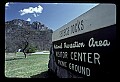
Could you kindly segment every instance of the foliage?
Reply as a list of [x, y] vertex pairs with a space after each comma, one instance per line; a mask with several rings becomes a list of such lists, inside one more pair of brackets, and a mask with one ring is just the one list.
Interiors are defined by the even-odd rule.
[[36, 52], [37, 48], [33, 46], [30, 45], [30, 47], [29, 45], [26, 53], [32, 53]]

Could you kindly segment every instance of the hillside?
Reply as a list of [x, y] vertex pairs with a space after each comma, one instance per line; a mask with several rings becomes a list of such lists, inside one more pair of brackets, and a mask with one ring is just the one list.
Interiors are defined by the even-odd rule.
[[37, 48], [37, 50], [49, 50], [51, 46], [52, 38], [52, 36], [53, 30], [47, 27], [43, 24], [39, 23], [41, 22], [36, 21], [31, 24], [30, 23], [30, 22], [20, 19], [16, 19], [9, 21], [5, 22], [5, 48], [6, 52], [14, 52], [18, 50], [19, 49], [24, 49], [24, 48], [26, 45], [27, 42], [29, 47], [31, 46], [35, 48]]

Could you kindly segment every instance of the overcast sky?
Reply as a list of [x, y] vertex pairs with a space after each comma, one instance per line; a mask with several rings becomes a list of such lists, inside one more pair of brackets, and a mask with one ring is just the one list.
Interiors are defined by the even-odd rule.
[[54, 30], [55, 30], [61, 27], [72, 20], [84, 13], [90, 9], [96, 6], [97, 5], [99, 4], [97, 3], [25, 3], [15, 2], [17, 3], [13, 2], [9, 2], [5, 4], [5, 21], [9, 21], [15, 19], [21, 19], [29, 21], [32, 23], [34, 21], [38, 21], [44, 24], [50, 28]]

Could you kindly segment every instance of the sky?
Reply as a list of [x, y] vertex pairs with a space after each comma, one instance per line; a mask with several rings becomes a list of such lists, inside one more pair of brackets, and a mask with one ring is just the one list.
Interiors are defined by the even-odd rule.
[[22, 19], [27, 21], [31, 21], [29, 22], [31, 23], [35, 21], [39, 21], [40, 22], [46, 26], [54, 31], [59, 28], [61, 27], [72, 20], [86, 12], [92, 8], [99, 4], [100, 3], [33, 3], [17, 2], [7, 2], [5, 5], [5, 21], [10, 21], [14, 19]]

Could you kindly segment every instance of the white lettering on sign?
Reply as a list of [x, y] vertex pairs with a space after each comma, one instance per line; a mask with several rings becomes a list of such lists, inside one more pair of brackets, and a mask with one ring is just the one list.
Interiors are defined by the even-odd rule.
[[64, 58], [68, 58], [68, 53], [66, 52], [60, 52], [56, 51], [56, 57]]
[[[95, 30], [103, 29], [104, 28], [109, 29], [106, 27], [116, 24], [116, 6], [112, 4], [113, 5], [107, 4], [108, 5], [100, 4], [99, 5], [92, 9], [80, 16], [76, 18], [60, 28], [53, 32], [52, 37], [52, 42], [57, 44], [55, 44], [53, 45], [54, 49], [53, 49], [55, 56], [57, 64], [66, 68], [67, 68], [72, 71], [77, 72], [83, 75], [88, 76], [94, 76], [93, 71], [97, 76], [97, 73], [101, 72], [101, 68], [100, 64], [102, 64], [103, 67], [104, 62], [103, 64], [102, 59], [105, 63], [107, 61], [107, 57], [106, 60], [105, 62], [103, 57], [103, 55], [107, 55], [110, 53], [106, 53], [110, 49], [106, 49], [107, 47], [111, 49], [112, 44], [112, 40], [111, 42], [109, 41], [113, 39], [110, 36], [109, 38], [109, 33], [103, 37], [102, 35], [104, 32], [108, 32], [109, 30], [102, 31], [100, 34], [100, 30], [97, 34]], [[88, 32], [91, 32], [90, 36], [91, 36], [90, 38], [86, 37], [90, 35], [85, 34]], [[95, 32], [92, 34], [92, 31]], [[106, 71], [104, 70], [102, 69], [102, 71]], [[96, 34], [97, 35], [92, 35], [94, 34]], [[85, 40], [89, 39], [88, 40], [88, 41]], [[105, 18], [103, 19], [100, 18]], [[96, 71], [93, 70], [95, 69]], [[100, 66], [100, 70], [99, 68]], [[87, 36], [84, 36], [85, 35]], [[102, 39], [99, 39], [100, 38]], [[110, 39], [107, 39], [108, 38]], [[106, 52], [103, 52], [104, 51]]]
[[66, 64], [68, 63], [60, 60], [58, 60], [58, 64], [64, 67], [68, 67], [67, 66]]
[[[53, 45], [54, 49], [58, 49], [58, 50], [58, 51], [55, 51], [55, 55], [58, 59], [57, 60], [57, 64], [61, 66], [69, 69], [82, 74], [88, 76], [92, 75], [90, 73], [90, 68], [84, 67], [85, 66], [80, 66], [80, 65], [69, 62], [69, 61], [73, 61], [81, 63], [85, 63], [84, 62], [86, 63], [100, 65], [100, 54], [96, 52], [91, 52], [93, 53], [87, 52], [71, 51], [60, 51], [59, 50], [64, 49], [69, 49], [67, 48], [72, 49], [81, 48], [86, 47], [84, 42], [80, 42], [75, 40], [74, 42], [63, 42], [55, 44], [54, 43], [54, 47]], [[100, 40], [102, 39], [98, 40], [95, 40], [93, 37], [89, 39], [87, 45], [88, 43], [88, 47], [90, 48], [95, 47], [101, 47], [101, 46], [105, 47], [110, 46], [110, 41], [105, 39], [106, 40]]]
[[[100, 65], [100, 55], [98, 53], [86, 53], [86, 52], [72, 52], [70, 53], [70, 58], [71, 60], [75, 60], [75, 61], [87, 62], [87, 63], [94, 63], [94, 64], [99, 64]], [[94, 55], [92, 56], [92, 55]], [[93, 57], [93, 58], [92, 57]]]
[[90, 55], [93, 53], [88, 53], [88, 61], [89, 63], [93, 63], [94, 62], [90, 61], [91, 57]]
[[54, 44], [54, 49], [62, 49], [62, 43], [59, 45]]
[[77, 48], [84, 47], [86, 45], [82, 42], [80, 43], [77, 41], [74, 42], [69, 44], [65, 42], [64, 43], [64, 48]]
[[95, 41], [94, 38], [90, 38], [89, 43], [88, 42], [89, 47], [97, 47], [101, 46], [99, 47], [104, 46], [109, 46], [110, 44], [111, 43], [107, 40], [105, 40], [101, 41], [103, 40]]
[[81, 66], [71, 63], [69, 63], [69, 69], [73, 70], [74, 71], [82, 74], [88, 76], [90, 76], [90, 69], [85, 67]]
[[94, 53], [94, 62], [96, 65], [96, 60], [100, 66], [100, 60], [99, 62], [100, 56], [98, 53]]

